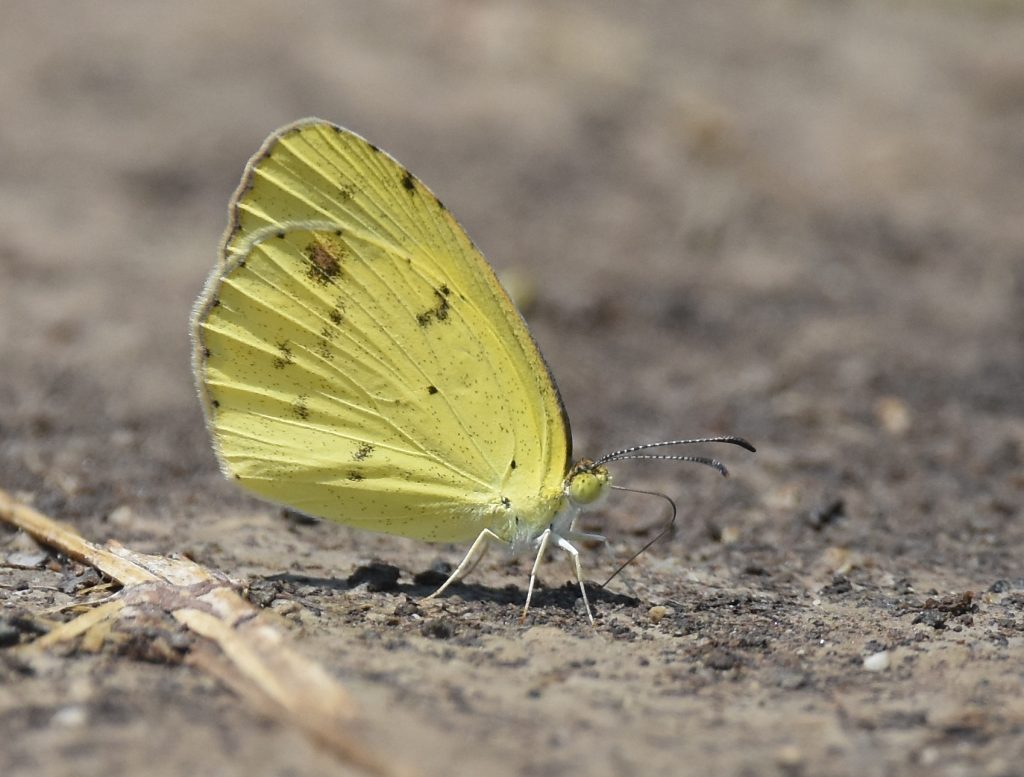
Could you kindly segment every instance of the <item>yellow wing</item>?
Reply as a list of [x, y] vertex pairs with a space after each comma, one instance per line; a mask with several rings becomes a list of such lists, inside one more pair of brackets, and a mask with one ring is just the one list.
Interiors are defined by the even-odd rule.
[[194, 369], [209, 428], [224, 473], [265, 498], [348, 525], [436, 541], [468, 540], [488, 526], [508, 540], [519, 525], [538, 526], [550, 520], [560, 505], [571, 449], [569, 428], [556, 387], [524, 323], [478, 250], [436, 197], [395, 160], [350, 131], [309, 118], [277, 131], [251, 160], [230, 206], [231, 222], [222, 245], [222, 260], [209, 279], [193, 314]]

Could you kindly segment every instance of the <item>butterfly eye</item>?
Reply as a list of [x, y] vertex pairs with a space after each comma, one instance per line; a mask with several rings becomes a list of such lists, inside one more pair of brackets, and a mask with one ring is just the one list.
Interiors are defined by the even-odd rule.
[[610, 477], [606, 468], [598, 467], [592, 470], [582, 470], [575, 473], [570, 479], [567, 490], [569, 498], [576, 504], [590, 504], [597, 500], [604, 492], [610, 481]]

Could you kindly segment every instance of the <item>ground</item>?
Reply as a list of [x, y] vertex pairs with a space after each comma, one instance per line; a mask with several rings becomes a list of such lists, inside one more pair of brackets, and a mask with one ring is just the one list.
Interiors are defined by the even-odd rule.
[[[0, 486], [91, 537], [154, 553], [185, 554], [250, 586], [300, 650], [342, 680], [360, 705], [359, 734], [371, 748], [424, 775], [1018, 775], [1024, 760], [1024, 10], [1014, 2], [984, 2], [540, 3], [387, 1], [378, 3], [19, 3], [6, 8], [0, 39], [0, 274]], [[497, 268], [536, 290], [526, 316], [564, 395], [579, 456], [664, 437], [734, 433], [751, 438], [759, 453], [718, 449], [732, 477], [689, 465], [635, 461], [615, 467], [616, 483], [666, 492], [680, 504], [680, 526], [603, 591], [596, 584], [658, 529], [663, 507], [654, 499], [618, 494], [593, 516], [612, 551], [584, 553], [598, 623], [587, 624], [565, 562], [552, 559], [526, 624], [519, 621], [529, 564], [493, 557], [437, 603], [420, 601], [459, 550], [298, 520], [240, 493], [218, 473], [191, 384], [188, 311], [214, 261], [229, 197], [246, 159], [273, 128], [306, 114], [350, 126], [401, 160], [442, 197]], [[6, 775], [325, 774], [340, 768], [331, 755], [293, 730], [252, 714], [226, 689], [190, 666], [163, 661], [135, 650], [59, 651], [31, 670], [0, 651], [0, 772]], [[2, 529], [0, 642], [28, 642], [40, 616], [77, 600], [90, 575]]]

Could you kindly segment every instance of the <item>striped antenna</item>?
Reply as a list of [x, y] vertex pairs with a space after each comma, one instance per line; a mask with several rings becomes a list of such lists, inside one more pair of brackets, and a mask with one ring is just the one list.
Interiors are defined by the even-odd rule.
[[[724, 476], [729, 475], [726, 467], [716, 459], [707, 457], [669, 454], [650, 454], [642, 452], [655, 448], [670, 446], [706, 443], [724, 443], [736, 445], [752, 452], [756, 452], [755, 446], [743, 438], [732, 435], [657, 442], [644, 444], [620, 450], [606, 455], [594, 462], [595, 466], [618, 460], [633, 459], [687, 461], [701, 464], [711, 467]], [[624, 569], [649, 548], [672, 531], [677, 517], [677, 505], [668, 495], [658, 492], [623, 487], [612, 484], [613, 489], [659, 497], [667, 502], [671, 509], [671, 515], [662, 529], [624, 562], [600, 585], [603, 589]]]
[[659, 454], [641, 453], [654, 448], [705, 443], [724, 443], [736, 445], [752, 452], [756, 452], [755, 446], [743, 438], [729, 435], [723, 436], [666, 441], [648, 443], [630, 447], [604, 455], [593, 464], [600, 465], [613, 461], [630, 459], [687, 461], [701, 464], [711, 467], [724, 476], [728, 474], [726, 467], [719, 461], [713, 458], [698, 456]]

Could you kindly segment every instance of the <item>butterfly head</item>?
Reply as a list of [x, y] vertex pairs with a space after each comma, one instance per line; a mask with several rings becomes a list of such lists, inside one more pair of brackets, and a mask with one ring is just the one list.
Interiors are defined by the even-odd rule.
[[574, 505], [580, 506], [593, 504], [606, 494], [611, 483], [611, 476], [604, 465], [588, 459], [583, 459], [575, 464], [570, 471], [565, 482], [565, 494]]

